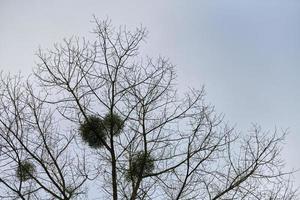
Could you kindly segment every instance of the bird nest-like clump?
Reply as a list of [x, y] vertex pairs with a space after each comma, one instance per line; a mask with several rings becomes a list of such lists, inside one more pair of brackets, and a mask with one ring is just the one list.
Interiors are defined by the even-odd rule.
[[103, 124], [103, 120], [97, 116], [89, 116], [88, 119], [83, 122], [80, 126], [80, 134], [83, 141], [87, 143], [90, 147], [94, 148], [98, 148], [103, 146], [107, 136], [106, 137], [106, 133], [104, 130]]
[[129, 169], [125, 177], [128, 181], [132, 181], [136, 180], [139, 176], [145, 176], [149, 174], [153, 171], [155, 167], [154, 162], [154, 158], [148, 153], [143, 152], [145, 151], [139, 151], [131, 157], [129, 165]]
[[35, 170], [36, 172], [34, 164], [28, 161], [23, 161], [21, 162], [20, 162], [17, 168], [16, 173], [17, 178], [21, 181], [26, 181], [30, 179], [34, 176]]
[[115, 114], [107, 114], [103, 119], [97, 116], [90, 116], [81, 124], [79, 129], [80, 135], [84, 142], [86, 142], [90, 147], [95, 148], [99, 148], [103, 147], [105, 142], [111, 131], [112, 131], [113, 135], [114, 136], [115, 136], [119, 135], [124, 126], [122, 118], [118, 115], [114, 113]]
[[110, 132], [111, 128], [114, 136], [115, 136], [119, 135], [122, 130], [124, 126], [124, 124], [123, 120], [118, 114], [114, 113], [112, 114], [110, 113], [106, 115], [103, 120], [103, 124], [107, 132]]

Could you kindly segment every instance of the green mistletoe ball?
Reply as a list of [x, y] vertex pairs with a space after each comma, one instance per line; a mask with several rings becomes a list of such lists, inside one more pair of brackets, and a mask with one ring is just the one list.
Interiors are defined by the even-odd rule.
[[115, 136], [119, 135], [123, 128], [124, 127], [122, 118], [118, 115], [114, 113], [112, 114], [107, 114], [103, 119], [97, 116], [90, 116], [81, 124], [79, 129], [80, 135], [83, 141], [93, 148], [99, 148], [103, 147], [107, 139], [111, 132], [112, 130], [112, 135]]
[[90, 116], [81, 124], [79, 129], [80, 135], [83, 141], [87, 143], [90, 147], [95, 148], [99, 148], [103, 147], [104, 143], [106, 139], [106, 133], [104, 130], [103, 122], [101, 118], [97, 116]]
[[35, 171], [35, 167], [34, 164], [28, 161], [23, 161], [21, 162], [20, 162], [17, 168], [16, 173], [17, 178], [21, 181], [26, 181], [30, 179], [34, 176]]
[[124, 126], [124, 124], [123, 120], [118, 114], [114, 113], [112, 114], [110, 113], [106, 115], [103, 120], [103, 124], [107, 132], [110, 132], [112, 130], [114, 136], [118, 136], [122, 130]]
[[149, 174], [153, 171], [155, 167], [154, 162], [154, 158], [148, 153], [143, 152], [145, 151], [140, 151], [138, 152], [132, 156], [129, 163], [129, 169], [127, 173], [125, 178], [129, 181], [134, 181], [140, 176], [145, 176]]

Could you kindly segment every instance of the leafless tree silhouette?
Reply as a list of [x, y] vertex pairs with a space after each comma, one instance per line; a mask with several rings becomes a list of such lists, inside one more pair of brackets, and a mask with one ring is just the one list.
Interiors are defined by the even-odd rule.
[[258, 125], [253, 125], [251, 130], [246, 133], [239, 133], [222, 121], [223, 117], [214, 111], [214, 107], [206, 104], [204, 98], [204, 89], [191, 89], [183, 94], [177, 90], [174, 66], [165, 58], [152, 59], [140, 57], [140, 46], [148, 35], [145, 27], [140, 27], [133, 31], [128, 31], [126, 27], [114, 28], [108, 20], [102, 21], [95, 19], [95, 41], [91, 42], [84, 39], [72, 38], [55, 45], [53, 49], [45, 51], [39, 50], [37, 55], [40, 61], [34, 72], [34, 77], [24, 82], [21, 77], [2, 76], [1, 83], [0, 100], [1, 174], [0, 178], [2, 199], [67, 199], [86, 198], [86, 185], [90, 182], [100, 184], [98, 198], [125, 199], [205, 199], [209, 200], [224, 199], [243, 199], [290, 200], [298, 198], [289, 178], [290, 174], [283, 171], [284, 163], [279, 156], [286, 131], [263, 132]]

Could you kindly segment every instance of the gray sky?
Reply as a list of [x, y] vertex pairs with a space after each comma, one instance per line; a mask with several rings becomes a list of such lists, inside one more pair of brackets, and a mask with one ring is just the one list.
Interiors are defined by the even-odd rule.
[[[300, 150], [300, 45], [300, 0], [294, 0], [184, 0], [158, 0], [144, 1], [140, 0], [122, 1], [92, 0], [53, 0], [49, 1], [33, 0], [20, 1], [12, 0], [0, 0], [0, 70], [13, 72], [22, 71], [29, 74], [37, 58], [33, 55], [38, 47], [46, 48], [66, 37], [74, 35], [90, 37], [93, 26], [90, 22], [93, 14], [101, 19], [110, 18], [115, 25], [126, 25], [131, 28], [142, 24], [147, 27], [150, 33], [143, 53], [152, 56], [162, 55], [169, 58], [177, 67], [180, 85], [200, 88], [201, 84], [206, 84], [207, 96], [207, 101], [215, 105], [218, 112], [224, 113], [227, 121], [236, 126], [238, 130], [247, 131], [253, 122], [260, 124], [267, 130], [274, 130], [275, 126], [279, 128], [289, 128], [290, 132], [284, 152], [284, 157], [289, 168], [300, 168], [300, 158], [298, 154]], [[300, 187], [300, 173], [296, 175]]]

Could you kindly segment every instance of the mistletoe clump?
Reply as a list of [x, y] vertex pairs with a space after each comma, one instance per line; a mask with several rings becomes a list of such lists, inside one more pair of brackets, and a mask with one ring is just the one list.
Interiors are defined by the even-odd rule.
[[35, 172], [35, 168], [34, 164], [28, 161], [24, 161], [20, 162], [16, 171], [16, 175], [19, 180], [22, 181], [26, 181], [32, 178]]
[[99, 148], [103, 147], [104, 143], [112, 130], [112, 135], [115, 136], [119, 135], [124, 126], [122, 118], [118, 115], [114, 113], [112, 114], [107, 114], [102, 120], [100, 117], [96, 116], [90, 116], [81, 124], [79, 129], [81, 137], [90, 147], [95, 148]]
[[123, 120], [118, 114], [114, 113], [112, 114], [110, 113], [106, 115], [103, 120], [103, 124], [106, 129], [107, 133], [108, 132], [112, 129], [113, 133], [114, 136], [118, 136], [122, 130], [124, 126]]
[[154, 169], [154, 158], [148, 153], [143, 152], [145, 151], [141, 151], [132, 156], [131, 160], [130, 158], [129, 169], [125, 177], [128, 181], [132, 180], [131, 181], [137, 180], [136, 179], [141, 176], [145, 176], [151, 173]]
[[79, 131], [80, 129], [80, 135], [83, 141], [87, 143], [90, 147], [95, 148], [99, 148], [103, 146], [106, 139], [106, 132], [104, 131], [103, 120], [97, 116], [89, 116], [80, 126]]

